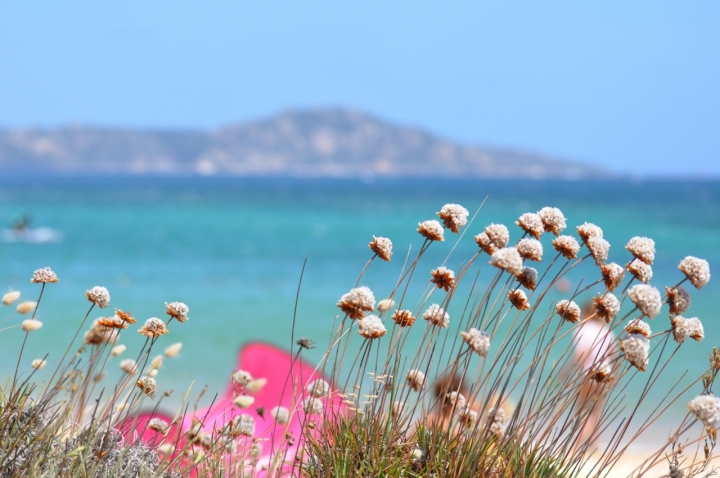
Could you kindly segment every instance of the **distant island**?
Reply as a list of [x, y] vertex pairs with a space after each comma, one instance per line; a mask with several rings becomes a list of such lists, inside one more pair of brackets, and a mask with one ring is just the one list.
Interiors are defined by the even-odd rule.
[[6, 173], [119, 174], [329, 177], [378, 177], [387, 176], [564, 179], [609, 178], [615, 175], [604, 169], [526, 152], [457, 144], [413, 127], [390, 124], [359, 111], [335, 108], [284, 112], [268, 119], [225, 127], [214, 131], [186, 130], [150, 130], [72, 126], [49, 129], [28, 129], [0, 130], [0, 169]]

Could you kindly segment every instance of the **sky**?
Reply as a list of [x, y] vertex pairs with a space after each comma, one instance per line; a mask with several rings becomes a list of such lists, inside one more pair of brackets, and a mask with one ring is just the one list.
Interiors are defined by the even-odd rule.
[[211, 128], [263, 118], [287, 109], [343, 106], [363, 110], [387, 121], [415, 126], [460, 143], [527, 150], [601, 166], [620, 172], [648, 176], [720, 176], [720, 1], [667, 2], [663, 1], [426, 2], [415, 0], [341, 2], [321, 1], [124, 1], [23, 2], [0, 0], [0, 128], [49, 127], [70, 124], [151, 128]]

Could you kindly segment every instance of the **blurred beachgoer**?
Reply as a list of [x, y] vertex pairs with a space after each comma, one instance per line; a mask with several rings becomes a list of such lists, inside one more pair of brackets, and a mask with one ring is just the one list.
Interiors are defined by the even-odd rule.
[[458, 392], [468, 400], [469, 389], [460, 374], [449, 372], [439, 376], [436, 380], [433, 386], [435, 401], [431, 411], [428, 416], [428, 423], [434, 426], [438, 426], [444, 429], [450, 426], [452, 420], [453, 404], [447, 395], [453, 392]]
[[582, 377], [581, 387], [576, 400], [576, 413], [586, 415], [577, 443], [581, 446], [586, 443], [590, 446], [597, 439], [596, 430], [600, 420], [606, 396], [605, 392], [608, 382], [598, 382], [589, 375], [592, 370], [605, 364], [615, 342], [615, 337], [611, 330], [607, 327], [604, 319], [594, 314], [593, 302], [590, 301], [584, 304], [582, 312], [583, 323], [575, 330], [573, 338], [575, 364], [580, 364]]

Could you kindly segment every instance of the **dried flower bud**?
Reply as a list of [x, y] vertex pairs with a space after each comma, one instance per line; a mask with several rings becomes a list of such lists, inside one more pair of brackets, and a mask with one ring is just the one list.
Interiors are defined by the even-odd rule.
[[580, 245], [574, 237], [566, 235], [561, 235], [552, 241], [553, 248], [567, 259], [571, 260], [576, 258], [580, 248]]
[[447, 393], [446, 398], [447, 402], [453, 409], [455, 414], [461, 413], [467, 406], [467, 401], [466, 397], [462, 394], [456, 391], [451, 392]]
[[166, 314], [173, 318], [177, 319], [181, 323], [183, 323], [190, 319], [187, 316], [189, 311], [189, 307], [185, 304], [181, 302], [175, 302], [167, 303], [166, 301]]
[[588, 372], [588, 377], [598, 383], [609, 382], [613, 380], [613, 378], [611, 374], [612, 370], [610, 365], [606, 363], [594, 365]]
[[585, 222], [585, 223], [581, 225], [576, 227], [578, 234], [581, 238], [586, 245], [591, 237], [603, 237], [603, 233], [602, 229], [594, 224]]
[[110, 295], [108, 291], [105, 287], [96, 286], [91, 289], [86, 291], [86, 296], [88, 300], [92, 302], [100, 308], [105, 308], [110, 302]]
[[112, 347], [111, 354], [116, 357], [120, 355], [127, 349], [126, 345], [122, 344]]
[[528, 234], [537, 239], [539, 239], [544, 231], [545, 227], [541, 219], [538, 214], [532, 213], [526, 213], [521, 215], [516, 223], [516, 224]]
[[662, 301], [659, 291], [653, 286], [643, 284], [639, 284], [632, 287], [628, 292], [628, 296], [631, 300], [640, 310], [643, 314], [649, 318], [653, 318], [659, 313], [662, 306]]
[[631, 238], [625, 248], [636, 258], [648, 265], [652, 265], [655, 257], [655, 244], [653, 240], [649, 238], [636, 236], [636, 237]]
[[34, 359], [31, 364], [34, 369], [39, 370], [40, 370], [45, 367], [47, 363], [46, 360], [37, 358], [39, 359]]
[[702, 323], [697, 317], [689, 318], [685, 318], [679, 315], [670, 318], [673, 329], [674, 340], [678, 343], [683, 343], [688, 338], [692, 338], [699, 342], [704, 338], [704, 329]]
[[449, 324], [449, 314], [446, 313], [444, 309], [437, 304], [432, 304], [423, 315], [423, 319], [428, 321], [430, 324], [447, 328]]
[[380, 301], [379, 301], [377, 305], [377, 308], [380, 313], [384, 313], [388, 311], [395, 305], [395, 301], [391, 299], [384, 299]]
[[512, 247], [499, 249], [492, 255], [490, 264], [496, 267], [506, 271], [517, 277], [517, 276], [521, 274], [523, 265], [522, 263], [522, 259], [516, 248]]
[[381, 237], [377, 237], [373, 235], [373, 241], [368, 244], [369, 248], [381, 259], [385, 261], [390, 261], [392, 254], [392, 242], [389, 238]]
[[551, 232], [557, 236], [566, 228], [566, 221], [564, 216], [558, 208], [550, 207], [544, 207], [537, 213], [543, 224], [545, 232]]
[[124, 359], [126, 360], [122, 360], [119, 364], [120, 368], [125, 372], [131, 375], [134, 374], [137, 370], [137, 366], [135, 360], [131, 359]]
[[527, 297], [524, 291], [517, 289], [511, 290], [508, 291], [508, 297], [512, 305], [516, 308], [520, 310], [526, 310], [530, 308]]
[[471, 328], [466, 332], [461, 332], [460, 334], [464, 341], [479, 355], [486, 358], [491, 344], [489, 335], [484, 331], [475, 328]]
[[535, 290], [537, 283], [538, 277], [538, 273], [536, 269], [532, 267], [527, 266], [523, 266], [520, 273], [517, 277], [518, 282], [524, 287], [530, 290]]
[[665, 287], [670, 308], [670, 313], [674, 315], [681, 314], [687, 311], [691, 304], [691, 297], [688, 291], [680, 285], [674, 288]]
[[156, 449], [165, 455], [172, 455], [175, 451], [175, 446], [169, 443], [166, 443], [161, 445]]
[[169, 358], [176, 358], [182, 348], [183, 344], [181, 342], [177, 342], [167, 347], [164, 352], [165, 356]]
[[306, 391], [312, 396], [318, 398], [322, 398], [327, 396], [330, 392], [330, 386], [328, 382], [323, 379], [319, 378], [307, 384]]
[[586, 244], [593, 258], [598, 266], [604, 264], [607, 260], [609, 253], [610, 246], [609, 242], [605, 240], [602, 236], [594, 236], [589, 238]]
[[263, 378], [257, 378], [259, 379], [254, 379], [249, 383], [245, 386], [245, 390], [249, 393], [256, 393], [260, 391], [267, 383], [267, 379]]
[[696, 418], [703, 422], [704, 426], [708, 428], [715, 429], [720, 428], [720, 398], [716, 397], [713, 395], [702, 395], [695, 398], [688, 403], [688, 407]]
[[136, 319], [128, 312], [119, 310], [120, 309], [115, 309], [115, 315], [121, 319], [125, 322], [129, 324], [134, 324], [136, 323]]
[[538, 240], [529, 238], [522, 238], [516, 246], [517, 251], [523, 259], [533, 260], [538, 262], [542, 260], [543, 249], [542, 245]]
[[368, 315], [360, 320], [359, 323], [358, 333], [362, 336], [369, 339], [373, 339], [381, 337], [386, 334], [387, 330], [379, 317], [375, 315]]
[[97, 319], [97, 324], [108, 328], [115, 329], [124, 329], [128, 326], [126, 322], [116, 315], [105, 318], [101, 318]]
[[303, 408], [306, 414], [322, 414], [324, 410], [323, 404], [321, 400], [317, 398], [313, 397], [307, 397], [303, 402]]
[[627, 324], [624, 329], [628, 334], [637, 334], [642, 335], [648, 338], [652, 335], [651, 329], [648, 323], [645, 322], [640, 319], [634, 319]]
[[289, 421], [289, 411], [286, 407], [278, 406], [271, 409], [270, 413], [278, 424], [282, 425], [286, 425]]
[[431, 272], [432, 277], [430, 281], [435, 284], [437, 288], [445, 290], [446, 292], [455, 287], [455, 276], [453, 271], [443, 266], [441, 266]]
[[36, 319], [29, 319], [22, 322], [21, 328], [24, 332], [28, 333], [37, 330], [43, 326], [42, 322]]
[[710, 276], [710, 271], [708, 261], [691, 256], [686, 256], [680, 263], [678, 267], [686, 276], [697, 289], [701, 289], [709, 282]]
[[150, 429], [161, 433], [165, 433], [169, 428], [169, 423], [164, 420], [157, 418], [153, 418], [149, 420], [147, 427]]
[[165, 327], [165, 323], [159, 318], [154, 317], [148, 319], [145, 323], [145, 325], [139, 329], [139, 333], [149, 338], [155, 338], [160, 336], [169, 332], [169, 330]]
[[365, 314], [365, 312], [370, 312], [374, 310], [375, 302], [374, 296], [371, 290], [365, 286], [351, 289], [349, 292], [343, 295], [337, 305], [350, 319], [361, 319]]
[[497, 248], [503, 248], [507, 247], [510, 238], [508, 229], [505, 225], [499, 224], [490, 224], [485, 228], [484, 232], [493, 245]]
[[6, 293], [5, 293], [2, 298], [2, 303], [7, 306], [11, 305], [19, 299], [21, 295], [21, 291], [10, 291]]
[[594, 305], [594, 312], [599, 317], [604, 318], [605, 322], [608, 323], [615, 319], [620, 311], [621, 305], [616, 296], [610, 292], [606, 292], [593, 299]]
[[626, 265], [628, 271], [637, 279], [642, 282], [646, 284], [652, 279], [653, 273], [651, 266], [645, 263], [638, 260], [635, 260]]
[[600, 266], [602, 278], [608, 290], [611, 291], [618, 287], [622, 283], [624, 276], [625, 270], [619, 265], [613, 262], [612, 263], [604, 264]]
[[427, 239], [431, 241], [444, 241], [444, 231], [440, 223], [436, 220], [427, 220], [423, 222], [418, 224], [417, 232]]
[[467, 218], [469, 214], [468, 210], [462, 206], [457, 204], [445, 204], [437, 214], [443, 221], [445, 227], [456, 233], [467, 223]]
[[242, 370], [238, 370], [232, 373], [232, 381], [239, 386], [244, 387], [250, 383], [253, 379], [250, 373], [246, 371]]
[[33, 301], [25, 301], [18, 304], [17, 308], [17, 312], [22, 315], [28, 314], [34, 310], [36, 309], [37, 303]]
[[569, 300], [560, 300], [556, 305], [556, 313], [563, 319], [572, 323], [576, 323], [580, 321], [581, 310], [577, 304], [573, 301]]
[[154, 369], [158, 369], [162, 366], [163, 360], [163, 356], [161, 355], [156, 355], [151, 362], [151, 367]]
[[408, 327], [412, 326], [416, 319], [412, 314], [410, 310], [397, 310], [392, 316], [392, 320], [401, 327]]
[[45, 267], [35, 271], [30, 281], [32, 283], [54, 283], [59, 282], [56, 273], [49, 267]]
[[495, 245], [487, 235], [484, 231], [474, 237], [476, 243], [480, 248], [483, 251], [489, 255], [491, 255], [498, 249]]
[[407, 382], [411, 389], [415, 391], [415, 392], [419, 392], [424, 387], [425, 381], [425, 374], [419, 370], [414, 369], [409, 371], [406, 378]]
[[641, 371], [645, 371], [646, 369], [649, 353], [649, 348], [650, 344], [649, 339], [642, 335], [638, 334], [631, 334], [620, 341], [620, 347], [626, 359], [632, 365]]
[[158, 375], [158, 369], [151, 369], [147, 371], [147, 376], [154, 378]]

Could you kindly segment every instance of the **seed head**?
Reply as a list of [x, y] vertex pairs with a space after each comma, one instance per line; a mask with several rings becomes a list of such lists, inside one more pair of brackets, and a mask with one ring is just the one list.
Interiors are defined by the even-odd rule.
[[281, 425], [286, 425], [289, 421], [290, 416], [289, 411], [286, 407], [278, 406], [270, 410], [270, 414], [275, 420], [275, 421]]
[[502, 248], [507, 247], [510, 238], [508, 229], [505, 225], [501, 224], [490, 224], [485, 228], [484, 232], [489, 239], [496, 248]]
[[175, 302], [167, 303], [166, 301], [166, 314], [173, 318], [177, 319], [181, 324], [190, 319], [187, 316], [189, 311], [189, 307], [185, 304], [181, 302]]
[[92, 345], [111, 344], [115, 343], [119, 336], [119, 331], [113, 328], [105, 326], [100, 324], [100, 319], [94, 321], [89, 331], [86, 332], [84, 336], [84, 343]]
[[252, 436], [255, 431], [255, 421], [253, 417], [246, 414], [242, 414], [239, 419], [237, 423], [237, 428], [239, 433], [246, 436]]
[[603, 233], [602, 229], [594, 224], [585, 222], [581, 225], [576, 227], [578, 234], [581, 238], [586, 245], [591, 237], [603, 237]]
[[386, 334], [387, 330], [379, 317], [375, 315], [369, 315], [359, 320], [359, 324], [358, 333], [362, 336], [369, 339], [373, 339], [381, 337]]
[[428, 321], [430, 324], [447, 328], [449, 324], [449, 314], [442, 308], [437, 304], [432, 304], [426, 311], [423, 315], [423, 319]]
[[512, 289], [508, 291], [508, 297], [512, 305], [516, 308], [520, 310], [526, 310], [530, 308], [527, 297], [524, 291], [520, 289]]
[[665, 287], [670, 308], [670, 313], [674, 315], [681, 314], [687, 311], [691, 304], [691, 297], [688, 291], [680, 285], [674, 288]]
[[642, 282], [646, 284], [652, 279], [653, 273], [651, 266], [639, 260], [635, 260], [626, 265], [628, 271], [637, 279]]
[[466, 397], [462, 394], [456, 391], [451, 392], [447, 393], [446, 398], [447, 402], [454, 410], [456, 415], [460, 413], [467, 407], [467, 401]]
[[28, 333], [37, 330], [43, 326], [42, 322], [36, 319], [29, 319], [22, 322], [21, 328], [24, 332]]
[[137, 366], [135, 360], [131, 359], [124, 359], [126, 360], [122, 360], [119, 364], [120, 368], [125, 372], [131, 375], [134, 374], [137, 370]]
[[384, 313], [388, 311], [395, 305], [395, 301], [391, 299], [384, 299], [380, 301], [379, 301], [377, 305], [377, 308], [380, 313]]
[[495, 245], [487, 235], [484, 231], [474, 237], [475, 241], [482, 251], [483, 251], [489, 255], [491, 255], [498, 249]]
[[630, 251], [633, 256], [648, 265], [652, 265], [655, 257], [655, 244], [652, 239], [645, 237], [634, 236], [636, 237], [631, 238], [625, 248]]
[[517, 277], [517, 276], [521, 274], [523, 265], [522, 263], [522, 259], [517, 249], [513, 247], [498, 249], [492, 256], [490, 264], [496, 267], [506, 271]]
[[598, 266], [604, 264], [607, 260], [609, 253], [610, 246], [609, 242], [605, 240], [602, 236], [592, 236], [587, 240], [586, 244], [593, 258]]
[[462, 206], [457, 204], [445, 204], [437, 214], [443, 221], [445, 227], [456, 233], [467, 223], [467, 218], [469, 214], [468, 210]]
[[246, 371], [242, 370], [238, 370], [232, 373], [232, 381], [238, 385], [244, 387], [248, 385], [253, 379], [250, 373]]
[[92, 302], [100, 308], [105, 308], [110, 302], [110, 295], [108, 291], [105, 287], [96, 286], [91, 289], [86, 291], [86, 296], [88, 300]]
[[630, 321], [625, 327], [624, 330], [629, 334], [637, 334], [642, 335], [648, 338], [652, 335], [651, 329], [648, 323], [645, 322], [638, 318]]
[[161, 355], [156, 355], [151, 362], [151, 367], [154, 369], [158, 369], [162, 366], [163, 360], [163, 356]]
[[183, 345], [181, 342], [177, 342], [167, 347], [164, 352], [165, 356], [169, 358], [173, 358], [177, 357]]
[[412, 326], [416, 319], [412, 314], [410, 310], [397, 310], [392, 316], [392, 320], [401, 327], [408, 327]]
[[601, 265], [600, 268], [602, 277], [608, 291], [612, 291], [622, 283], [624, 277], [625, 269], [616, 263], [612, 262], [610, 263]]
[[311, 349], [315, 348], [315, 343], [310, 338], [306, 337], [302, 337], [296, 341], [296, 344], [302, 349]]
[[112, 347], [111, 354], [116, 357], [122, 354], [126, 349], [126, 345], [122, 344]]
[[609, 382], [613, 380], [613, 378], [611, 374], [612, 370], [611, 366], [607, 363], [602, 363], [594, 366], [588, 371], [588, 375], [590, 379], [598, 383]]
[[576, 323], [580, 321], [581, 310], [579, 306], [573, 301], [569, 300], [560, 300], [556, 305], [556, 313], [563, 319], [572, 323]]
[[708, 428], [715, 429], [720, 428], [720, 398], [713, 395], [702, 395], [695, 398], [688, 403], [688, 407], [696, 418], [703, 422], [704, 426]]
[[242, 408], [247, 408], [251, 406], [255, 401], [255, 398], [251, 396], [245, 395], [238, 395], [233, 402], [237, 407]]
[[406, 380], [411, 389], [415, 391], [415, 392], [419, 392], [424, 387], [425, 381], [425, 374], [419, 370], [414, 369], [409, 371], [407, 375]]
[[649, 339], [642, 335], [638, 334], [630, 334], [620, 341], [620, 347], [627, 361], [641, 371], [645, 371], [647, 364], [650, 344]]
[[538, 214], [532, 213], [525, 213], [520, 216], [516, 224], [528, 234], [529, 234], [536, 239], [539, 239], [545, 229], [543, 222]]
[[437, 288], [445, 290], [446, 292], [455, 287], [455, 276], [453, 271], [443, 266], [441, 266], [431, 272], [432, 277], [430, 282], [435, 284]]
[[12, 304], [19, 299], [21, 295], [21, 291], [10, 291], [6, 293], [5, 293], [2, 298], [2, 303], [7, 306], [11, 305]]
[[542, 245], [538, 240], [530, 238], [522, 238], [516, 246], [517, 251], [523, 259], [533, 260], [538, 262], [542, 260], [543, 249]]
[[320, 399], [313, 397], [307, 397], [303, 402], [303, 408], [306, 414], [322, 414], [324, 409], [322, 401]]
[[327, 396], [330, 392], [330, 386], [328, 382], [323, 379], [319, 378], [307, 384], [306, 391], [312, 396], [316, 398], [322, 398]]
[[393, 418], [397, 419], [402, 416], [403, 410], [404, 412], [405, 404], [400, 401], [396, 401], [391, 404], [391, 414]]
[[175, 451], [175, 446], [169, 443], [164, 443], [158, 447], [158, 451], [159, 451], [165, 455], [172, 455]]
[[34, 369], [39, 370], [40, 370], [46, 366], [46, 360], [37, 358], [39, 359], [34, 359], [31, 364]]
[[601, 294], [597, 297], [593, 298], [595, 314], [599, 317], [604, 318], [607, 324], [617, 317], [621, 307], [620, 303], [616, 296], [610, 292], [603, 294]]
[[465, 428], [469, 429], [474, 427], [478, 420], [478, 413], [466, 406], [458, 415], [458, 420], [459, 424]]
[[688, 338], [692, 338], [699, 342], [704, 338], [704, 329], [702, 323], [697, 317], [689, 318], [685, 318], [679, 315], [671, 317], [671, 323], [672, 325], [674, 338], [677, 343], [683, 343]]
[[263, 378], [259, 378], [257, 379], [253, 379], [250, 383], [245, 386], [245, 390], [249, 393], [256, 393], [260, 391], [266, 384], [267, 383], [267, 379]]
[[105, 318], [101, 318], [97, 319], [97, 323], [102, 326], [113, 329], [124, 329], [128, 327], [127, 323], [118, 316], [114, 315], [115, 316]]
[[158, 369], [151, 369], [147, 371], [147, 376], [154, 378], [158, 375], [159, 372]]
[[136, 319], [129, 313], [131, 312], [122, 311], [118, 309], [115, 309], [115, 315], [117, 316], [129, 324], [134, 324], [136, 323]]
[[523, 266], [520, 273], [517, 277], [518, 282], [524, 287], [530, 290], [535, 290], [538, 277], [538, 273], [536, 269], [532, 267], [527, 266]]
[[644, 284], [639, 284], [632, 287], [628, 292], [628, 296], [631, 300], [640, 310], [643, 314], [649, 318], [653, 318], [659, 313], [662, 306], [662, 300], [659, 292], [655, 287]]
[[417, 232], [422, 236], [431, 241], [444, 241], [444, 231], [440, 223], [436, 220], [427, 220], [420, 223], [419, 222]]
[[696, 289], [701, 289], [709, 282], [710, 276], [710, 271], [708, 261], [691, 256], [686, 256], [680, 263], [678, 267], [686, 276], [691, 282]]
[[470, 328], [467, 332], [461, 332], [460, 334], [464, 341], [479, 355], [486, 358], [491, 344], [489, 335], [485, 331], [474, 328]]
[[389, 238], [373, 236], [373, 241], [368, 244], [369, 248], [381, 259], [385, 261], [390, 261], [392, 254], [392, 242]]
[[580, 246], [576, 239], [574, 237], [566, 235], [562, 235], [553, 240], [552, 244], [555, 250], [557, 251], [567, 259], [569, 260], [576, 259]]
[[423, 454], [422, 450], [418, 448], [414, 448], [412, 452], [411, 453], [411, 459], [414, 461], [418, 461], [422, 459], [423, 455]]
[[17, 312], [22, 315], [28, 314], [34, 310], [36, 309], [37, 303], [33, 301], [25, 301], [18, 304], [17, 308]]
[[57, 274], [49, 267], [44, 268], [38, 269], [34, 272], [33, 276], [30, 281], [32, 283], [54, 283], [58, 282]]
[[163, 433], [167, 431], [169, 427], [169, 425], [166, 421], [159, 418], [152, 418], [148, 423], [148, 428], [155, 431]]
[[169, 330], [165, 327], [165, 323], [159, 318], [154, 317], [148, 319], [145, 323], [145, 325], [139, 329], [139, 333], [149, 338], [155, 338], [160, 336], [169, 332]]
[[566, 221], [564, 216], [558, 208], [550, 207], [544, 207], [537, 213], [543, 224], [545, 232], [551, 232], [557, 236], [566, 228]]
[[357, 288], [352, 289], [347, 293], [342, 296], [337, 305], [350, 319], [361, 319], [365, 314], [365, 312], [370, 312], [374, 310], [375, 302], [374, 296], [371, 290], [366, 286], [362, 286]]

